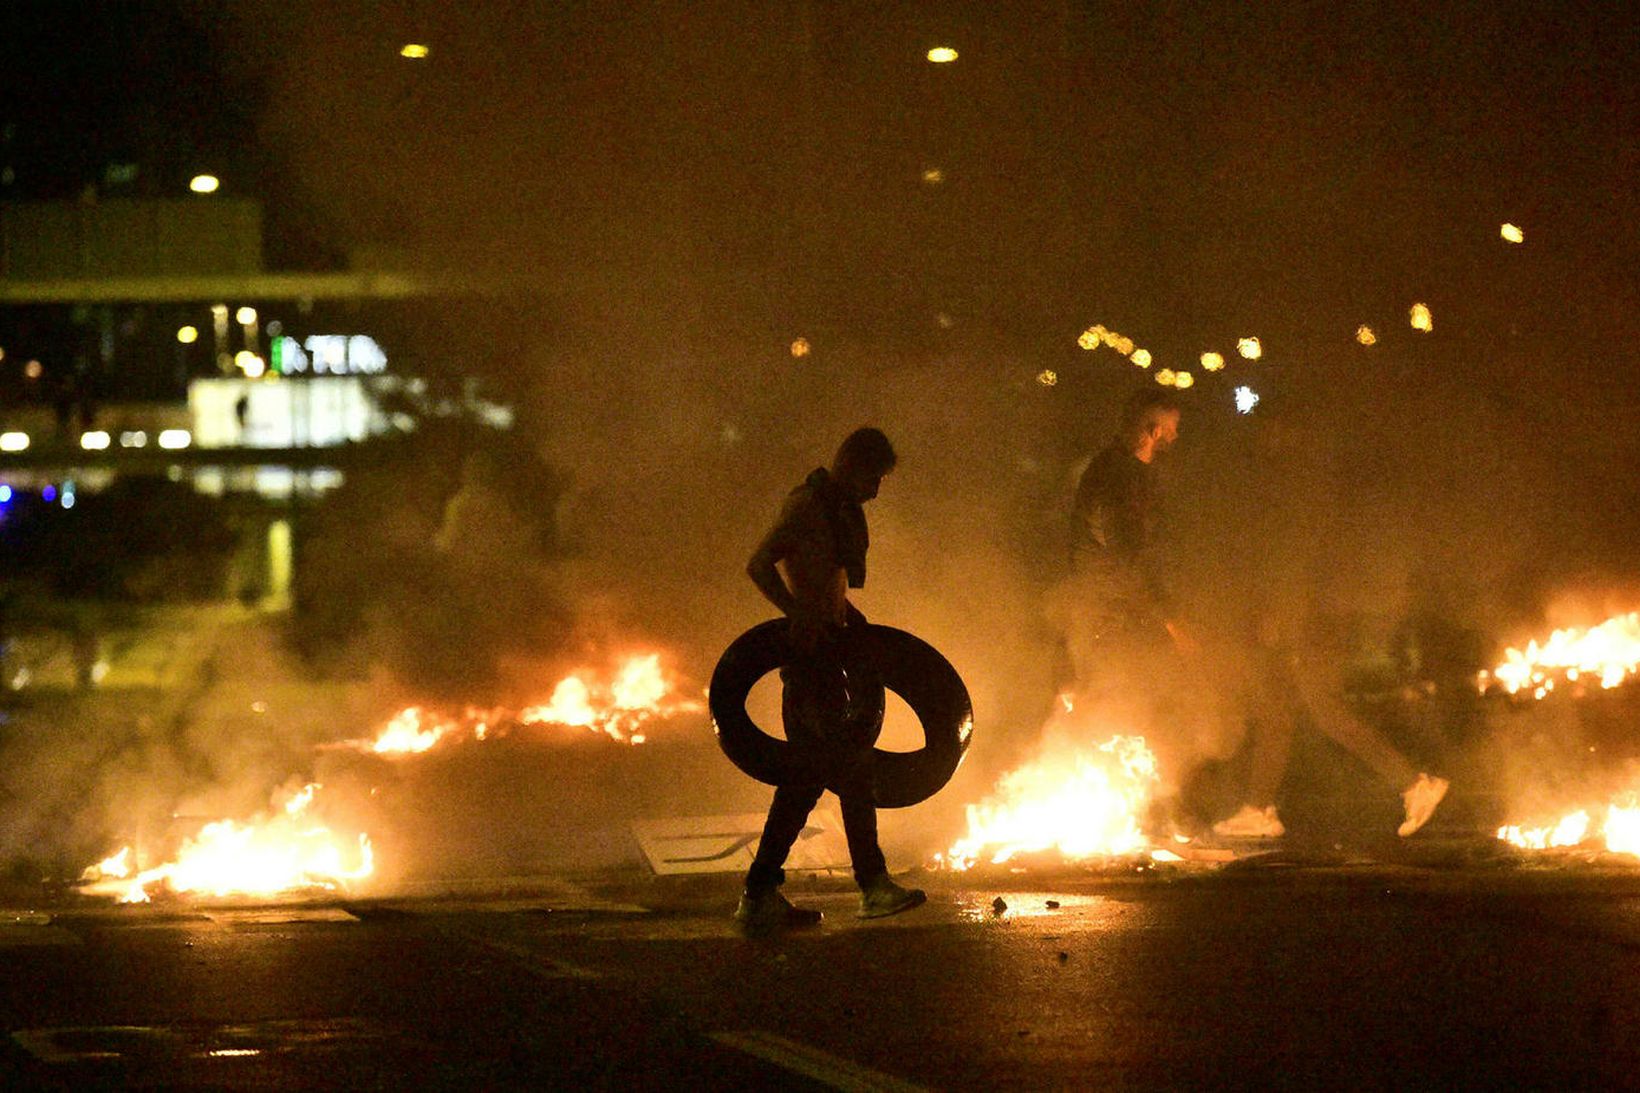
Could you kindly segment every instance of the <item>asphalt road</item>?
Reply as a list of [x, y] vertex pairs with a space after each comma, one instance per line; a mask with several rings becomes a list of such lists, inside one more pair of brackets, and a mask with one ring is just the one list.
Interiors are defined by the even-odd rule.
[[1640, 1084], [1640, 871], [1584, 864], [1551, 869], [1284, 865], [1148, 875], [932, 876], [930, 905], [890, 920], [855, 921], [853, 895], [843, 883], [793, 881], [792, 895], [828, 913], [821, 929], [771, 938], [743, 938], [729, 922], [730, 880], [612, 884], [599, 891], [543, 877], [535, 893], [273, 906], [13, 909], [0, 919], [0, 1083], [9, 1088], [836, 1088], [1626, 1088]]

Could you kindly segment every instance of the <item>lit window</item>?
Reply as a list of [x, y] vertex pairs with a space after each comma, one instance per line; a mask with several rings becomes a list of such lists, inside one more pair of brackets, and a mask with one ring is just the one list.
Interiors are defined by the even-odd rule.
[[96, 451], [106, 450], [109, 446], [111, 441], [110, 434], [105, 431], [98, 430], [81, 433], [80, 444], [83, 450]]
[[177, 450], [189, 447], [192, 439], [189, 431], [182, 429], [170, 429], [161, 431], [158, 437], [158, 443], [160, 447], [169, 450]]
[[26, 450], [30, 444], [30, 439], [27, 433], [16, 431], [0, 433], [0, 451], [11, 452], [20, 452]]

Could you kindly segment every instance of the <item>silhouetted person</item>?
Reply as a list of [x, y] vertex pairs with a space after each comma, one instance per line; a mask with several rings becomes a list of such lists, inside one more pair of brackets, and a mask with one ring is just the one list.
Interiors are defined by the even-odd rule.
[[785, 860], [828, 782], [837, 791], [855, 878], [861, 890], [860, 917], [880, 917], [913, 908], [926, 900], [923, 891], [900, 887], [890, 879], [879, 843], [871, 765], [872, 741], [859, 730], [859, 699], [874, 691], [868, 669], [854, 657], [852, 627], [864, 626], [864, 619], [848, 605], [847, 589], [863, 587], [868, 536], [863, 504], [877, 496], [881, 481], [895, 466], [897, 456], [885, 435], [875, 428], [861, 428], [850, 434], [839, 448], [830, 468], [815, 469], [788, 497], [778, 518], [751, 558], [746, 571], [761, 592], [789, 618], [795, 655], [782, 670], [782, 713], [786, 737], [816, 780], [778, 786], [734, 918], [750, 928], [814, 925], [823, 917], [818, 911], [793, 907], [781, 892]]
[[1125, 403], [1116, 436], [1093, 458], [1079, 479], [1071, 511], [1070, 559], [1076, 598], [1069, 639], [1079, 687], [1087, 689], [1098, 680], [1098, 661], [1171, 637], [1181, 648], [1190, 648], [1190, 640], [1177, 620], [1158, 556], [1157, 531], [1161, 497], [1152, 462], [1178, 439], [1182, 408], [1172, 393], [1156, 388], [1141, 390]]

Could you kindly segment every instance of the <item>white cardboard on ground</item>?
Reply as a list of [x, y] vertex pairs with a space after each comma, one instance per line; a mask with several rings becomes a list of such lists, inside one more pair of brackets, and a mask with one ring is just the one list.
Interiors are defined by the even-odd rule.
[[[762, 813], [734, 814], [663, 818], [633, 821], [631, 828], [647, 860], [656, 875], [670, 875], [743, 872], [752, 864], [766, 816]], [[789, 871], [847, 870], [850, 862], [846, 841], [835, 813], [819, 808], [812, 811], [784, 866]]]

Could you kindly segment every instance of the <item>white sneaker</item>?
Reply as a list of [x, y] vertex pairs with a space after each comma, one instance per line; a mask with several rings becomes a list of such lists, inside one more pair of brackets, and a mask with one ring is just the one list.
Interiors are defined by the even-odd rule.
[[1405, 810], [1405, 819], [1398, 829], [1398, 834], [1402, 837], [1410, 836], [1427, 823], [1449, 789], [1449, 780], [1420, 773], [1414, 783], [1402, 793]]
[[1285, 829], [1273, 805], [1261, 809], [1250, 805], [1245, 805], [1233, 816], [1212, 825], [1214, 834], [1225, 837], [1242, 838], [1277, 838], [1284, 835]]

